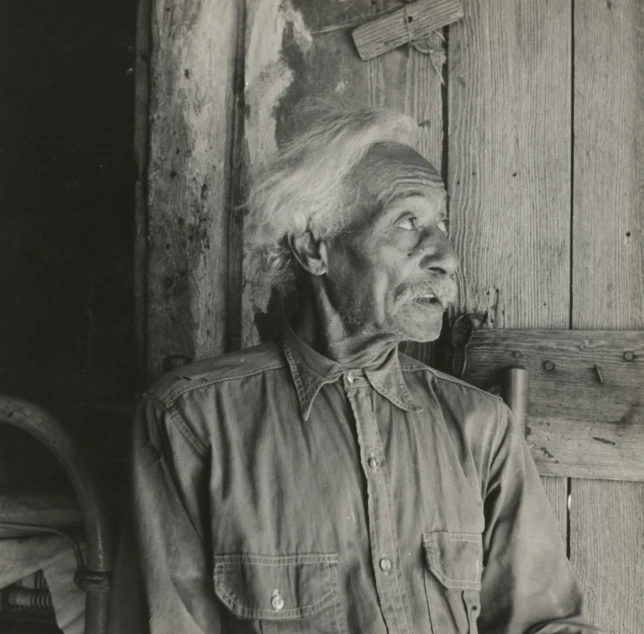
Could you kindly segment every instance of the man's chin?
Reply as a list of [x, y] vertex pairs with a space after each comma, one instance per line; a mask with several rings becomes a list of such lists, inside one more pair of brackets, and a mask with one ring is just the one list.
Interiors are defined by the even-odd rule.
[[439, 338], [442, 328], [442, 319], [439, 323], [418, 325], [420, 324], [411, 325], [404, 329], [403, 340], [412, 342], [423, 343], [433, 342]]
[[425, 314], [419, 320], [418, 315], [405, 315], [406, 319], [401, 315], [399, 315], [398, 327], [402, 331], [401, 333], [403, 340], [420, 343], [428, 343], [438, 339], [442, 329], [444, 311], [434, 311], [434, 314], [429, 315]]

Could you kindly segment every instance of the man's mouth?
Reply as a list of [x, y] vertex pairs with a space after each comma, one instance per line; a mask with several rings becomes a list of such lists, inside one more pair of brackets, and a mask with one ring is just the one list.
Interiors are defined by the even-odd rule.
[[414, 300], [415, 302], [431, 306], [442, 307], [442, 303], [436, 295], [432, 293], [427, 293], [422, 295], [417, 296]]

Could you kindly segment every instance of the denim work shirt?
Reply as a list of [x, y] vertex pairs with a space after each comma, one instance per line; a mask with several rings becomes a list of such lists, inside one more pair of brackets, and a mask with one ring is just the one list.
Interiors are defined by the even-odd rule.
[[596, 630], [581, 619], [581, 594], [560, 541], [559, 532], [527, 446], [503, 401], [393, 350], [379, 367], [347, 368], [325, 358], [288, 331], [282, 345], [266, 344], [178, 369], [164, 377], [146, 393], [138, 408], [135, 429], [135, 517], [152, 632], [247, 634], [367, 634], [584, 633]]

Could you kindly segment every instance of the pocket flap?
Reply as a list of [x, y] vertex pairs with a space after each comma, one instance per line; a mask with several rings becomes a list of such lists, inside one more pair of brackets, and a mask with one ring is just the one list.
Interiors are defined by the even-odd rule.
[[334, 599], [336, 584], [337, 555], [321, 554], [274, 556], [233, 554], [214, 556], [214, 578], [215, 594], [238, 618], [277, 619], [292, 619], [314, 615], [329, 605]]
[[427, 564], [431, 571], [446, 588], [480, 590], [481, 583], [483, 552], [481, 534], [441, 532], [434, 532], [423, 534], [423, 544], [426, 556]]

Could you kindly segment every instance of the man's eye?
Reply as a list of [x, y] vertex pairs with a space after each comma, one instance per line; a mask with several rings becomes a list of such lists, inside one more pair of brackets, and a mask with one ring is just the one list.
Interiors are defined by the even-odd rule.
[[417, 221], [415, 217], [407, 217], [399, 222], [397, 226], [403, 229], [412, 231], [417, 229]]
[[439, 228], [442, 232], [447, 233], [449, 229], [449, 225], [450, 223], [449, 219], [444, 219], [437, 224]]

